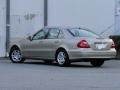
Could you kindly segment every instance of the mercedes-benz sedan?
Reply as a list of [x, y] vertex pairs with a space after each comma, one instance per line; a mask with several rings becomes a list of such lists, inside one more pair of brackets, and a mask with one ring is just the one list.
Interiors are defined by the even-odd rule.
[[45, 27], [33, 35], [26, 38], [12, 43], [10, 47], [9, 54], [9, 56], [12, 62], [15, 63], [20, 63], [24, 62], [25, 59], [38, 59], [43, 60], [47, 63], [51, 63], [54, 61], [55, 61], [59, 64], [57, 65], [64, 66], [69, 65], [71, 62], [78, 61], [90, 62], [93, 66], [98, 67], [102, 66], [104, 62], [104, 61], [109, 60], [115, 58], [116, 54], [115, 46], [114, 42], [110, 39], [106, 38], [106, 39], [101, 37], [93, 32], [92, 31], [81, 28], [70, 28], [52, 27]]

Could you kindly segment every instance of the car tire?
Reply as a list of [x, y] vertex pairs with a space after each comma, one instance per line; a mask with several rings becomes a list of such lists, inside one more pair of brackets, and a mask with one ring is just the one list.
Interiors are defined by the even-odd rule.
[[25, 60], [23, 57], [21, 52], [19, 48], [17, 47], [13, 47], [15, 48], [11, 48], [13, 49], [11, 50], [9, 55], [10, 59], [13, 63], [23, 63]]
[[92, 60], [91, 63], [92, 66], [95, 67], [100, 67], [104, 64], [104, 60]]
[[69, 56], [68, 55], [66, 51], [64, 50], [59, 50], [56, 54], [56, 62], [57, 62], [59, 66], [63, 67], [64, 66], [69, 66], [70, 64]]

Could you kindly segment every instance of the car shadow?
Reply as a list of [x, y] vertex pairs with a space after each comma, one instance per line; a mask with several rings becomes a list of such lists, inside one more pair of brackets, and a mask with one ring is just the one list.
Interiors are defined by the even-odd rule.
[[22, 64], [27, 64], [40, 65], [46, 65], [57, 66], [57, 63], [48, 63], [36, 61], [31, 61], [33, 62], [28, 61], [30, 62], [25, 62]]
[[[38, 65], [42, 65], [51, 66], [55, 66], [59, 67], [57, 63], [55, 62], [51, 63], [47, 63], [40, 61], [26, 61], [28, 62], [24, 62], [23, 64], [27, 64]], [[95, 68], [92, 66], [87, 64], [87, 63], [82, 65], [82, 63], [72, 63], [68, 66], [64, 66], [66, 67], [70, 68], [68, 67], [77, 68]]]
[[78, 68], [76, 67], [81, 68], [93, 68], [93, 66], [89, 65], [76, 64], [72, 64], [68, 67]]

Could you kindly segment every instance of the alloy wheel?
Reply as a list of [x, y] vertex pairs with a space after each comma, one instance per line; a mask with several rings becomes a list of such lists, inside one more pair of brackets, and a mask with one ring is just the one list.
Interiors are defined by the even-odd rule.
[[24, 62], [25, 59], [23, 59], [21, 52], [18, 48], [14, 48], [16, 49], [11, 50], [10, 54], [9, 57], [10, 55], [10, 60], [14, 63], [20, 63]]
[[65, 50], [61, 50], [57, 53], [56, 58], [56, 60], [59, 66], [66, 66], [70, 65], [70, 61], [67, 53]]

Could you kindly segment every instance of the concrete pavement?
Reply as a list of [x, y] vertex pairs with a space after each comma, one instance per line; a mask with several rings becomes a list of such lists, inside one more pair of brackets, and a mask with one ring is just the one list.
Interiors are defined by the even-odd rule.
[[0, 90], [120, 90], [120, 61], [118, 60], [106, 61], [102, 68], [96, 68], [92, 67], [89, 63], [74, 63], [69, 67], [58, 67], [56, 64], [48, 65], [45, 64], [40, 61], [27, 60], [25, 63], [21, 64], [14, 64], [9, 61], [11, 60], [0, 60]]

